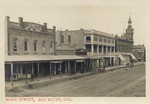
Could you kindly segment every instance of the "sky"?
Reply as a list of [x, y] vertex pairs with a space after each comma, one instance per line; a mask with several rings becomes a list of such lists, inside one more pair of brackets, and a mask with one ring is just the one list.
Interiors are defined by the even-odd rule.
[[[0, 0], [0, 65], [2, 69], [4, 68], [4, 59], [5, 61], [4, 54], [4, 37], [5, 33], [4, 28], [4, 22], [5, 16], [10, 16], [10, 20], [18, 22], [18, 17], [23, 17], [24, 21], [27, 21], [34, 22], [42, 24], [45, 22], [49, 23], [48, 24], [48, 28], [52, 28], [52, 26], [56, 26], [56, 27], [59, 31], [61, 27], [62, 30], [68, 29], [71, 30], [81, 29], [79, 28], [88, 29], [94, 29], [108, 33], [116, 34], [121, 35], [126, 28], [129, 15], [131, 12], [132, 25], [134, 29], [134, 44], [145, 44], [147, 52], [146, 51], [147, 55], [150, 54], [150, 48], [148, 48], [150, 43], [150, 10], [150, 0]], [[130, 104], [132, 104], [133, 98], [131, 99], [126, 100], [122, 99], [122, 100], [119, 99], [114, 101], [118, 101], [118, 103], [115, 102], [113, 103], [114, 99], [113, 100], [106, 98], [105, 100], [101, 98], [99, 100], [103, 100], [103, 104], [108, 104], [107, 101], [110, 101], [110, 104], [115, 104], [120, 104], [120, 100], [121, 102], [123, 104], [129, 104], [129, 102], [127, 101], [131, 101], [131, 103]], [[1, 69], [0, 73], [2, 81], [4, 80], [4, 70], [2, 70]], [[4, 94], [5, 89], [1, 85], [2, 90], [0, 91], [4, 92], [0, 94], [0, 98], [2, 98]], [[144, 99], [136, 99], [136, 104], [141, 104], [142, 100]], [[96, 100], [91, 100], [89, 99], [87, 103], [90, 104], [95, 102], [92, 101], [98, 101]], [[150, 64], [146, 64], [147, 69], [150, 69]], [[144, 103], [142, 104], [147, 104], [147, 98]], [[148, 57], [145, 57], [148, 59], [145, 61], [149, 62]], [[150, 74], [149, 72], [148, 75]], [[4, 86], [4, 81], [3, 84]]]
[[41, 3], [41, 0], [12, 0], [14, 1], [6, 0], [1, 0], [2, 1], [1, 10], [1, 14], [0, 22], [3, 29], [5, 16], [10, 16], [10, 20], [18, 22], [18, 17], [23, 17], [24, 21], [27, 21], [34, 22], [42, 24], [45, 22], [49, 23], [48, 24], [48, 28], [52, 28], [52, 26], [56, 26], [57, 30], [61, 30], [59, 29], [66, 30], [64, 29], [72, 30], [81, 29], [79, 28], [88, 29], [94, 29], [108, 33], [114, 34], [114, 35], [118, 34], [119, 35], [123, 34], [123, 33], [127, 27], [127, 22], [130, 14], [132, 21], [132, 25], [134, 29], [134, 44], [145, 44], [146, 42], [145, 40], [147, 35], [149, 31], [148, 32], [149, 27], [148, 24], [150, 17], [148, 11], [149, 7], [148, 2], [147, 0], [135, 0], [130, 0], [109, 0], [109, 2], [106, 0], [102, 0], [100, 1], [96, 0], [92, 0], [92, 2], [88, 0], [70, 0], [63, 0], [60, 2], [55, 1], [51, 0], [43, 0]]

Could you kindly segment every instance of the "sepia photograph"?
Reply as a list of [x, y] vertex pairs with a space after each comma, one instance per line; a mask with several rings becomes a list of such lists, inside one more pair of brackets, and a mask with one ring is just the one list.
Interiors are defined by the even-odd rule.
[[[3, 1], [1, 18], [2, 34], [3, 49], [4, 59], [3, 64], [4, 68], [3, 72], [4, 90], [5, 103], [26, 103], [30, 101], [38, 103], [66, 103], [75, 104], [78, 98], [82, 99], [90, 99], [94, 98], [94, 104], [102, 98], [125, 98], [147, 98], [147, 85], [147, 73], [146, 69], [147, 61], [147, 48], [148, 43], [146, 41], [148, 33], [148, 25], [149, 18], [147, 1], [140, 1], [136, 2], [128, 1], [128, 3], [117, 2], [119, 3], [109, 2], [103, 1], [97, 3], [89, 2], [75, 2], [69, 3], [65, 0], [60, 3], [50, 2], [52, 0], [44, 0], [46, 1], [36, 0], [26, 1], [22, 2], [18, 0], [14, 0], [14, 2], [6, 0], [7, 1]], [[110, 103], [113, 104], [120, 104], [118, 103]]]

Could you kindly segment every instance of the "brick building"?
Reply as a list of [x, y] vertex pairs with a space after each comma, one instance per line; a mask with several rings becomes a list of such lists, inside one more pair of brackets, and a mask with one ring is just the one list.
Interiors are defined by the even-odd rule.
[[136, 57], [139, 62], [145, 62], [146, 60], [146, 49], [144, 45], [134, 45], [133, 48], [133, 53], [135, 57]]
[[132, 52], [133, 48], [133, 44], [134, 42], [133, 38], [134, 30], [132, 27], [132, 22], [130, 17], [129, 16], [128, 25], [125, 33], [121, 36], [116, 35], [115, 44], [115, 48], [116, 52], [120, 55], [121, 58], [120, 58], [118, 63], [121, 64], [123, 64], [132, 63], [134, 59], [135, 60], [136, 59]]
[[64, 56], [65, 55], [60, 55], [56, 50], [56, 43], [55, 39], [56, 33], [56, 28], [54, 25], [52, 29], [48, 28], [47, 27], [47, 23], [41, 24], [30, 22], [28, 22], [24, 21], [22, 17], [19, 17], [19, 22], [16, 22], [10, 21], [10, 17], [7, 16], [5, 19], [5, 80], [7, 81], [12, 80], [10, 81], [17, 80], [22, 78], [26, 78], [26, 80], [31, 77], [31, 74], [38, 78], [38, 82], [40, 77], [49, 76], [50, 79], [52, 75], [70, 74], [73, 70], [75, 72], [79, 72], [81, 71], [77, 69], [77, 64], [87, 59], [84, 57], [76, 56], [73, 52], [71, 56], [68, 54]]

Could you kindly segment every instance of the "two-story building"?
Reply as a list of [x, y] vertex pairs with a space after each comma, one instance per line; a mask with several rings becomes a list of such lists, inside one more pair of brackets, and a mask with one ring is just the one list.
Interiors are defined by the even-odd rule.
[[125, 33], [121, 36], [116, 35], [115, 40], [115, 46], [116, 52], [119, 56], [119, 58], [117, 62], [117, 64], [122, 65], [120, 64], [124, 65], [134, 63], [132, 62], [136, 59], [132, 52], [133, 48], [133, 43], [134, 43], [133, 39], [134, 29], [132, 27], [132, 22], [130, 17], [129, 16], [128, 25]]
[[146, 60], [146, 49], [144, 45], [134, 45], [133, 48], [133, 54], [137, 59], [139, 62], [145, 62]]
[[76, 72], [77, 67], [76, 63], [82, 61], [87, 58], [83, 57], [77, 56], [73, 53], [72, 54], [62, 55], [58, 52], [56, 50], [56, 43], [55, 39], [56, 33], [56, 28], [54, 25], [52, 29], [48, 28], [47, 27], [47, 23], [41, 24], [30, 22], [28, 22], [24, 21], [22, 17], [19, 17], [19, 22], [14, 22], [9, 19], [11, 18], [7, 16], [5, 19], [5, 80], [7, 81], [12, 80], [10, 81], [17, 80], [22, 78], [26, 78], [26, 80], [31, 77], [31, 73], [32, 74], [38, 79], [39, 82], [39, 77], [49, 76], [50, 79], [52, 75], [70, 74], [71, 70]]
[[79, 30], [73, 30], [57, 31], [56, 34], [56, 41], [65, 42], [65, 44], [71, 44], [75, 46], [77, 50], [82, 50], [82, 49], [87, 51], [87, 55], [85, 55], [83, 56], [90, 59], [87, 63], [89, 64], [88, 68], [97, 68], [101, 66], [102, 61], [105, 61], [105, 66], [113, 66], [115, 61], [115, 36], [112, 34], [110, 34], [99, 31], [92, 29], [81, 29]]

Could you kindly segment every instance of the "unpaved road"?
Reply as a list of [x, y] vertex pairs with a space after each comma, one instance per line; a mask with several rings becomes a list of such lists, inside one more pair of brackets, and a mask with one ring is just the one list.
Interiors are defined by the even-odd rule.
[[103, 73], [99, 73], [81, 78], [68, 81], [57, 83], [47, 86], [37, 88], [33, 89], [23, 89], [23, 92], [16, 93], [6, 92], [6, 96], [25, 96], [27, 97], [32, 96], [37, 97], [35, 96], [44, 97], [50, 97], [59, 96], [66, 97], [64, 96], [73, 97], [111, 97], [109, 96], [118, 97], [145, 97], [145, 65], [143, 64], [131, 68], [130, 67], [128, 71], [123, 70], [125, 69], [120, 69], [112, 71], [105, 72]]

